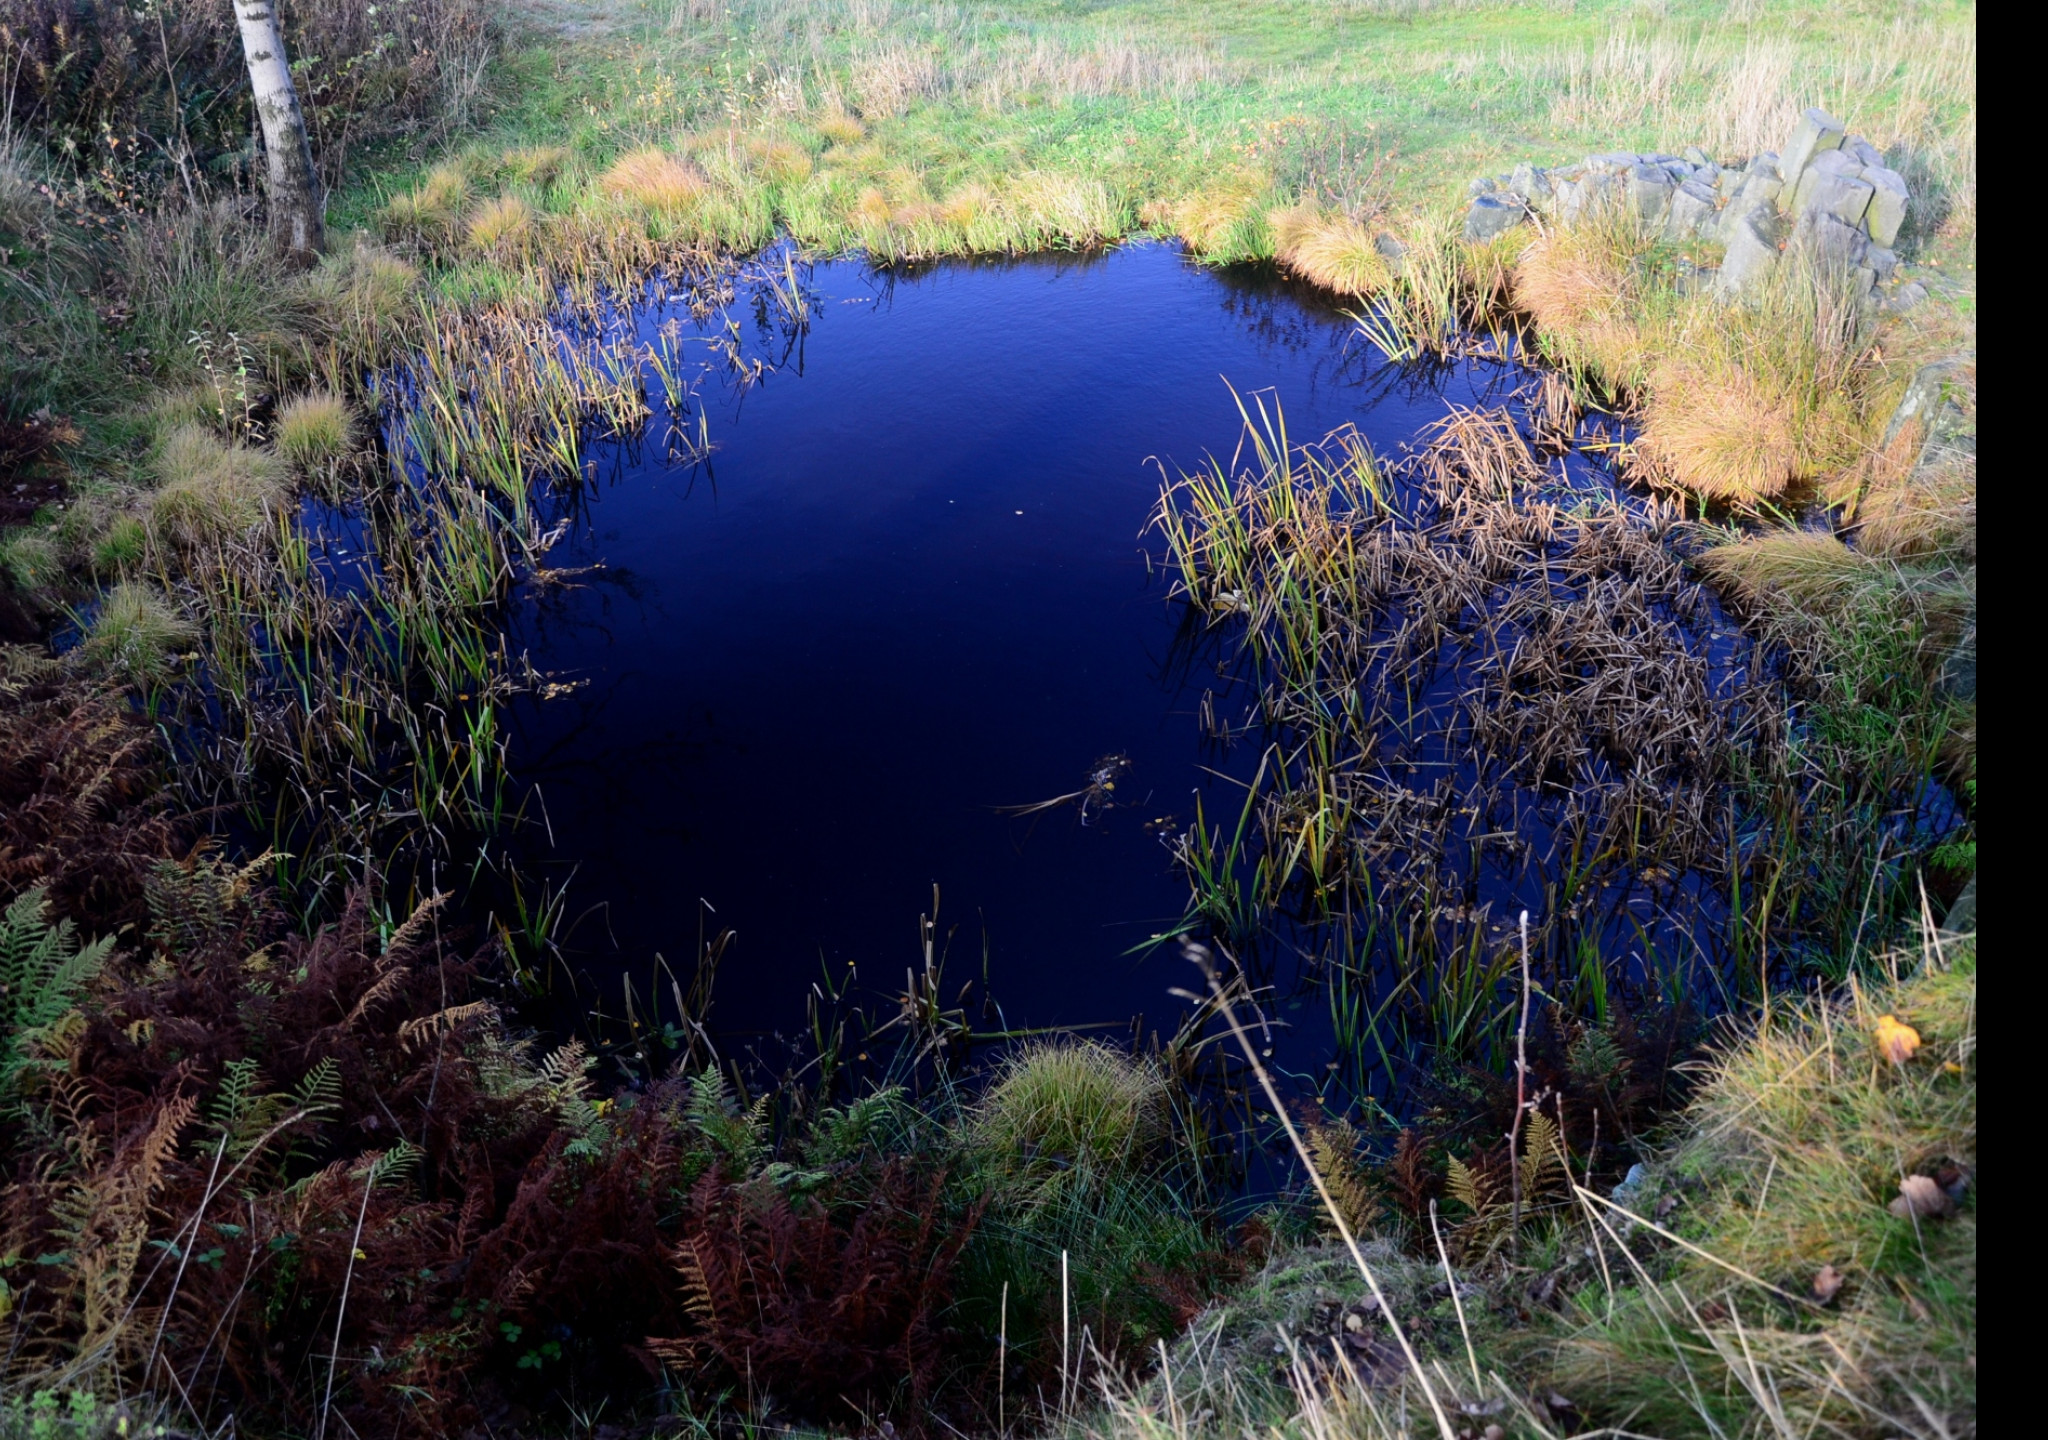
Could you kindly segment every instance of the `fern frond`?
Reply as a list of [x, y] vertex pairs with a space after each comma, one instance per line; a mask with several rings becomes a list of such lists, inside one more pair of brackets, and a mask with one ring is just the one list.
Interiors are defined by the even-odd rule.
[[1448, 1157], [1448, 1172], [1447, 1187], [1450, 1198], [1467, 1207], [1475, 1218], [1483, 1218], [1496, 1202], [1486, 1181], [1456, 1157]]
[[332, 1057], [323, 1057], [303, 1076], [292, 1097], [295, 1107], [319, 1114], [340, 1109], [342, 1097], [340, 1069]]
[[1560, 1131], [1555, 1121], [1541, 1111], [1532, 1111], [1522, 1132], [1521, 1186], [1525, 1203], [1543, 1194], [1552, 1174], [1564, 1174], [1564, 1161]]
[[70, 921], [49, 923], [45, 891], [39, 887], [16, 898], [0, 916], [0, 1114], [18, 1113], [21, 1086], [30, 1068], [47, 1068], [50, 1049], [64, 1050], [66, 1037], [73, 1028], [64, 1024], [89, 986], [101, 974], [112, 951], [111, 937], [80, 946]]
[[1358, 1162], [1359, 1135], [1351, 1123], [1340, 1121], [1334, 1124], [1310, 1126], [1308, 1139], [1314, 1164], [1347, 1227], [1356, 1235], [1370, 1229], [1379, 1218], [1380, 1208], [1377, 1198], [1367, 1184]]

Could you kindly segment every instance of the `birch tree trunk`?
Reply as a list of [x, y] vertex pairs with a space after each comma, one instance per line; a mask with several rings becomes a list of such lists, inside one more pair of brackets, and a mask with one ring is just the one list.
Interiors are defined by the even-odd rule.
[[267, 161], [266, 183], [271, 237], [280, 254], [301, 264], [310, 264], [324, 246], [323, 194], [276, 18], [274, 0], [233, 0]]

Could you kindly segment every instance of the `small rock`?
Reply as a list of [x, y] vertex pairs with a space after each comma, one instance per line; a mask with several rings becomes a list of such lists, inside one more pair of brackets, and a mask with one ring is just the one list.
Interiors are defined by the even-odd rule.
[[1840, 221], [1845, 225], [1860, 228], [1874, 192], [1874, 186], [1862, 177], [1862, 167], [1838, 151], [1830, 151], [1815, 159], [1800, 176], [1789, 209], [1803, 222], [1808, 216], [1825, 215]]
[[1951, 359], [1922, 365], [1915, 373], [1889, 421], [1880, 447], [1888, 450], [1904, 426], [1916, 423], [1928, 429], [1945, 396], [1945, 382], [1957, 363]]
[[1954, 1211], [1955, 1203], [1933, 1178], [1922, 1175], [1910, 1175], [1899, 1182], [1899, 1196], [1890, 1203], [1889, 1211], [1900, 1219], [1917, 1217], [1935, 1219], [1948, 1218]]
[[1644, 163], [1633, 168], [1627, 178], [1629, 200], [1637, 216], [1646, 227], [1657, 227], [1664, 223], [1675, 185], [1668, 171], [1661, 166]]
[[1858, 228], [1825, 211], [1810, 210], [1802, 213], [1787, 246], [1788, 252], [1798, 252], [1819, 268], [1847, 272], [1863, 269], [1866, 265], [1867, 239]]
[[1696, 166], [1712, 165], [1713, 161], [1710, 156], [1700, 146], [1686, 146], [1681, 153], [1686, 161]]
[[1488, 193], [1475, 198], [1467, 214], [1463, 233], [1466, 241], [1475, 242], [1489, 240], [1520, 224], [1528, 217], [1528, 207], [1519, 196]]
[[1548, 173], [1539, 167], [1524, 163], [1516, 167], [1510, 178], [1508, 188], [1534, 204], [1549, 200], [1554, 192]]
[[1490, 193], [1498, 188], [1496, 181], [1490, 177], [1477, 177], [1469, 183], [1467, 189], [1468, 196], [1476, 198]]
[[1884, 163], [1882, 154], [1863, 137], [1850, 136], [1842, 144], [1840, 149], [1861, 165], [1868, 167], [1876, 166], [1881, 167]]
[[1632, 171], [1644, 158], [1633, 152], [1607, 152], [1588, 156], [1584, 162], [1589, 171], [1619, 175]]
[[1637, 1163], [1632, 1165], [1622, 1180], [1611, 1192], [1611, 1197], [1616, 1204], [1632, 1210], [1638, 1207], [1649, 1179], [1649, 1172], [1643, 1164]]
[[1896, 287], [1884, 300], [1881, 307], [1890, 313], [1901, 314], [1912, 309], [1927, 298], [1928, 292], [1924, 285], [1914, 280], [1907, 280]]

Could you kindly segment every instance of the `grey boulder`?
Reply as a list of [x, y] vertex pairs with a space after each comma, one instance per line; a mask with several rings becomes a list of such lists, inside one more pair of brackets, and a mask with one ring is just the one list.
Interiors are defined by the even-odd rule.
[[1908, 192], [1903, 178], [1893, 170], [1879, 166], [1866, 166], [1861, 177], [1873, 186], [1873, 193], [1863, 221], [1874, 243], [1888, 247], [1894, 245], [1906, 217], [1908, 204]]
[[1810, 215], [1824, 215], [1853, 227], [1861, 227], [1875, 187], [1863, 178], [1863, 167], [1841, 151], [1833, 150], [1816, 157], [1799, 176], [1790, 208], [1794, 216], [1800, 219]]
[[1663, 230], [1664, 238], [1675, 243], [1680, 243], [1712, 233], [1719, 221], [1718, 198], [1714, 190], [1697, 180], [1689, 180], [1678, 186], [1671, 196]]
[[1509, 194], [1487, 193], [1475, 198], [1466, 216], [1463, 234], [1466, 241], [1479, 242], [1489, 240], [1521, 223], [1528, 216], [1528, 207], [1519, 197]]
[[1723, 228], [1725, 254], [1716, 284], [1717, 291], [1725, 295], [1738, 295], [1766, 278], [1775, 270], [1780, 258], [1774, 214], [1765, 207], [1737, 214]]
[[1779, 159], [1778, 168], [1787, 183], [1796, 183], [1806, 168], [1817, 155], [1840, 148], [1846, 138], [1846, 126], [1816, 106], [1806, 110], [1794, 128], [1793, 133]]

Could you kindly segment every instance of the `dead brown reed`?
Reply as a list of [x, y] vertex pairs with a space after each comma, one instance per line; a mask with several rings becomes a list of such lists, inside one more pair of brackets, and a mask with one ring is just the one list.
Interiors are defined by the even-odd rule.
[[[1728, 893], [1728, 787], [1785, 763], [1779, 692], [1758, 666], [1728, 667], [1706, 641], [1701, 590], [1671, 546], [1679, 509], [1572, 491], [1542, 465], [1505, 411], [1454, 410], [1403, 474], [1388, 477], [1353, 435], [1286, 458], [1276, 433], [1249, 441], [1258, 468], [1239, 476], [1190, 476], [1165, 496], [1159, 513], [1190, 598], [1219, 618], [1239, 616], [1264, 680], [1249, 717], [1279, 737], [1256, 811], [1261, 849], [1247, 902], [1335, 928], [1334, 944], [1391, 945], [1403, 967], [1435, 971], [1423, 994], [1488, 994], [1512, 958], [1502, 918], [1475, 901], [1480, 866], [1552, 899], [1534, 940], [1545, 955], [1576, 954], [1648, 874], [1703, 880], [1690, 901], [1659, 882], [1660, 923], [1703, 937], [1699, 896]], [[1190, 835], [1181, 856], [1197, 880], [1216, 871], [1203, 839]], [[1454, 1044], [1473, 1020], [1438, 1008], [1438, 1041]]]

